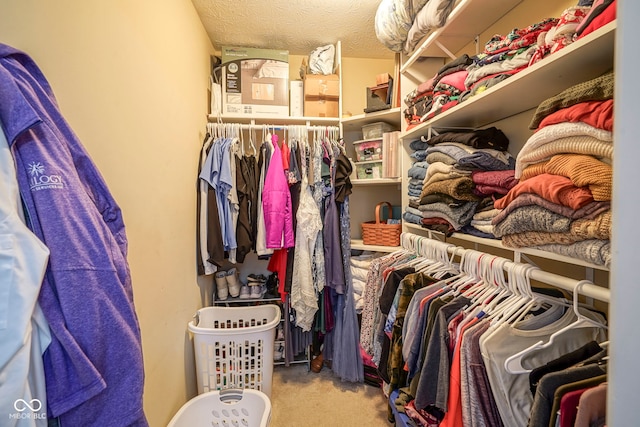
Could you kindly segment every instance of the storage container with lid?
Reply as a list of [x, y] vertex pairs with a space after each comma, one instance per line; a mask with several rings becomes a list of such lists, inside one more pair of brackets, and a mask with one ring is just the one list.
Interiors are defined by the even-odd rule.
[[383, 133], [392, 131], [393, 127], [387, 123], [383, 122], [377, 122], [362, 126], [363, 138], [364, 140], [371, 139], [382, 138]]
[[356, 163], [356, 173], [358, 179], [378, 179], [382, 178], [382, 161], [370, 161], [366, 162], [360, 162]]
[[362, 140], [353, 142], [353, 144], [356, 156], [356, 161], [360, 162], [365, 161], [380, 160], [383, 158], [382, 149], [382, 141], [381, 137], [376, 139]]

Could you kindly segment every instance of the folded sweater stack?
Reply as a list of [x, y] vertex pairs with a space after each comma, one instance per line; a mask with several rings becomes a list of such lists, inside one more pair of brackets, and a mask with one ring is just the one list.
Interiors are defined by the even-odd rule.
[[[410, 177], [415, 180], [416, 173], [414, 166], [419, 163], [427, 166], [422, 183], [422, 187], [417, 200], [415, 183], [410, 182], [410, 200], [403, 217], [405, 221], [421, 224], [423, 227], [449, 234], [455, 231], [464, 231], [467, 227], [470, 233], [492, 238], [490, 221], [493, 214], [493, 197], [504, 195], [516, 182], [513, 176], [515, 159], [506, 152], [509, 142], [504, 133], [495, 127], [474, 131], [448, 131], [432, 137], [413, 141], [409, 146], [415, 150], [412, 156], [420, 161], [414, 164]], [[480, 211], [481, 215], [474, 224], [479, 227], [470, 226], [475, 214]]]
[[608, 266], [610, 261], [611, 214], [613, 138], [613, 73], [607, 73], [601, 77], [576, 85], [541, 103], [534, 115], [531, 125], [536, 131], [526, 143], [516, 158], [515, 176], [520, 181], [504, 197], [496, 202], [495, 207], [502, 211], [492, 220], [495, 235], [501, 237], [504, 245], [513, 248], [532, 247], [578, 258], [591, 263]]

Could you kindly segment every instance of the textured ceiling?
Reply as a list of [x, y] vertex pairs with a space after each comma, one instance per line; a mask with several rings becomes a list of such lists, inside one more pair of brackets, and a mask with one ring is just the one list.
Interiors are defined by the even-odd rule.
[[382, 45], [376, 38], [374, 26], [374, 18], [380, 0], [211, 0], [192, 0], [203, 24], [215, 48], [219, 50], [223, 46], [239, 46], [290, 50], [290, 54], [307, 55], [316, 47], [341, 41], [342, 57], [393, 58], [393, 53]]

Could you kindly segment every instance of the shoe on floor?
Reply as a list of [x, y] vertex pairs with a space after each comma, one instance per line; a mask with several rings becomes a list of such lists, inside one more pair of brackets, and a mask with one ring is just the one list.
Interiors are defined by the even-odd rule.
[[251, 290], [250, 297], [253, 299], [258, 299], [262, 298], [263, 294], [262, 293], [261, 286], [259, 285], [250, 285]]
[[284, 355], [284, 347], [281, 345], [274, 347], [274, 360], [277, 361], [283, 359]]
[[263, 284], [261, 283], [266, 283], [266, 277], [262, 274], [254, 274], [252, 273], [247, 276], [248, 283], [249, 282], [253, 282]]
[[311, 371], [315, 373], [319, 373], [322, 369], [324, 365], [324, 359], [322, 354], [321, 352], [318, 356], [314, 357], [312, 361], [310, 363], [310, 367]]
[[251, 297], [251, 290], [249, 286], [247, 285], [242, 285], [240, 289], [239, 298], [242, 299], [250, 299]]

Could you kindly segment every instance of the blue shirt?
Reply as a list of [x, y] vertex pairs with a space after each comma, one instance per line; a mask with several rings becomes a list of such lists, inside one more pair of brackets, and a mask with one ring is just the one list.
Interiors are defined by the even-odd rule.
[[50, 259], [38, 299], [52, 331], [52, 341], [43, 356], [46, 382], [49, 417], [60, 417], [61, 424], [70, 426], [91, 425], [112, 426], [147, 425], [142, 406], [143, 378], [144, 378], [139, 326], [133, 303], [132, 285], [127, 258], [127, 242], [122, 214], [100, 174], [75, 134], [62, 116], [48, 82], [34, 61], [24, 53], [0, 43], [0, 119], [15, 160], [18, 183], [29, 227], [50, 250]]
[[232, 138], [216, 138], [202, 168], [199, 178], [205, 180], [215, 190], [218, 207], [219, 221], [221, 226], [222, 238], [225, 250], [237, 249], [236, 232], [233, 226], [233, 220], [231, 202], [229, 198], [229, 194], [233, 183], [231, 171], [231, 158], [230, 147], [232, 142]]

